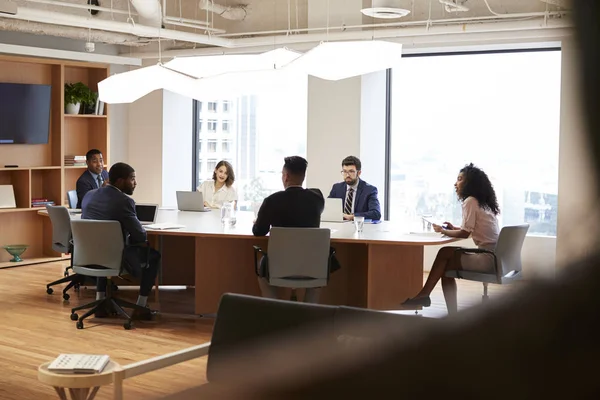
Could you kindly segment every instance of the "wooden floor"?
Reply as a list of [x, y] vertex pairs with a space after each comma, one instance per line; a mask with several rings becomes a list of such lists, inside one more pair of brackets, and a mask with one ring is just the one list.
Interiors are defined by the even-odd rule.
[[[48, 263], [0, 270], [0, 353], [0, 399], [49, 399], [58, 398], [52, 388], [37, 381], [37, 366], [53, 359], [60, 353], [109, 354], [112, 359], [123, 365], [209, 341], [211, 335], [213, 320], [181, 315], [193, 311], [193, 294], [192, 290], [160, 291], [161, 315], [155, 322], [137, 323], [136, 329], [125, 331], [120, 321], [91, 320], [85, 324], [85, 329], [77, 330], [74, 323], [69, 318], [71, 307], [94, 300], [94, 290], [81, 289], [78, 295], [73, 291], [69, 302], [63, 302], [59, 288], [51, 295], [46, 295], [45, 284], [61, 277], [65, 263]], [[197, 386], [205, 381], [205, 359], [199, 359], [125, 381], [125, 395], [127, 399], [156, 399]], [[459, 308], [466, 308], [481, 301], [481, 283], [459, 281]], [[445, 315], [444, 299], [438, 286], [432, 295], [432, 306], [421, 312], [426, 316], [438, 317]], [[136, 300], [137, 290], [118, 290], [118, 296], [131, 300]], [[102, 387], [96, 399], [112, 399], [112, 387]], [[512, 289], [506, 287], [490, 286], [491, 298]]]

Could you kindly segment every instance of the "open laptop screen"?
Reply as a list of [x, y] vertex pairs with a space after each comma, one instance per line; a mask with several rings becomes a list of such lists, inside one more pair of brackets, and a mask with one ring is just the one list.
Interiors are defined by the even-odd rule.
[[158, 206], [154, 204], [136, 204], [136, 213], [139, 221], [143, 223], [154, 223], [156, 217]]

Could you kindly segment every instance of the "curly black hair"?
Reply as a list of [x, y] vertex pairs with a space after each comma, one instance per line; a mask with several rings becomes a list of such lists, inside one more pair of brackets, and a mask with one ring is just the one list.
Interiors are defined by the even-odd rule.
[[460, 170], [463, 175], [465, 182], [461, 192], [458, 195], [461, 201], [463, 201], [467, 198], [472, 196], [478, 201], [481, 208], [489, 210], [495, 215], [499, 214], [500, 210], [495, 192], [492, 184], [487, 175], [484, 171], [470, 163]]

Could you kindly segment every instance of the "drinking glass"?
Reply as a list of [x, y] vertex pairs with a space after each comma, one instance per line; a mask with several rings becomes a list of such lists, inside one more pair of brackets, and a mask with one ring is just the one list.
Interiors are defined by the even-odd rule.
[[228, 226], [234, 225], [231, 222], [235, 223], [235, 218], [233, 214], [233, 204], [230, 202], [224, 202], [221, 208], [221, 221], [223, 225]]
[[365, 216], [356, 216], [354, 217], [354, 221], [355, 227], [357, 232], [363, 232], [363, 227], [365, 218], [363, 217]]

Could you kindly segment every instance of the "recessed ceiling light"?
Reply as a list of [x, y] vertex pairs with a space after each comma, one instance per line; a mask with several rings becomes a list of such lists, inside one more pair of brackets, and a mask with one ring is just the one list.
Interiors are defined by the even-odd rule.
[[373, 7], [369, 8], [365, 8], [360, 10], [364, 15], [369, 16], [374, 18], [389, 19], [399, 18], [404, 17], [410, 13], [410, 11], [405, 9], [388, 7]]

